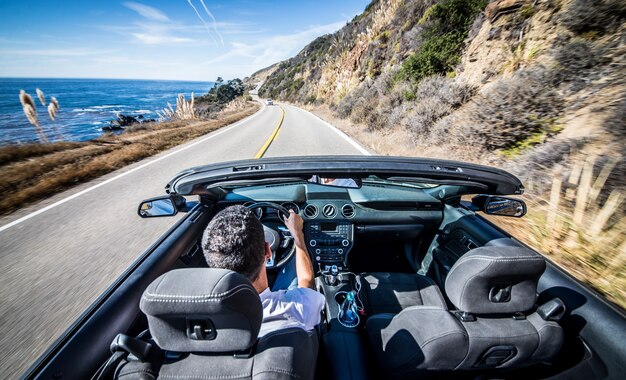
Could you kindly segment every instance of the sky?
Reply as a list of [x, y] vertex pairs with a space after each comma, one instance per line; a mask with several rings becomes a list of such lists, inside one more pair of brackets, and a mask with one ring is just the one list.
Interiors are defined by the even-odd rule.
[[241, 0], [225, 1], [203, 0], [113, 1], [72, 0], [62, 1], [28, 1], [0, 0], [0, 77], [157, 79], [178, 80], [211, 81], [220, 76], [225, 79], [242, 78], [260, 69], [293, 56], [316, 37], [336, 31], [365, 9], [369, 0], [302, 0], [280, 1]]

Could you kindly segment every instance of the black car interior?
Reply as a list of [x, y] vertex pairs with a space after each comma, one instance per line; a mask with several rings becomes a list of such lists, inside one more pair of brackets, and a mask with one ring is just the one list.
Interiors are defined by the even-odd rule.
[[[61, 343], [49, 352], [47, 362], [38, 363], [41, 376], [70, 373], [91, 377], [111, 355], [107, 348], [118, 332], [134, 338], [149, 329], [152, 345], [163, 351], [164, 360], [156, 366], [148, 360], [127, 360], [117, 369], [116, 378], [257, 378], [361, 379], [396, 378], [553, 378], [562, 379], [619, 378], [626, 370], [626, 325], [623, 310], [614, 307], [545, 259], [472, 211], [472, 206], [459, 197], [443, 200], [435, 195], [442, 189], [436, 186], [423, 188], [363, 183], [360, 188], [332, 188], [309, 183], [236, 188], [223, 191], [218, 199], [204, 198], [142, 257], [82, 318], [69, 340]], [[291, 209], [303, 216], [305, 240], [316, 272], [316, 289], [327, 298], [320, 325], [312, 332], [294, 329], [257, 339], [262, 313], [256, 294], [248, 281], [236, 273], [206, 267], [199, 242], [202, 231], [214, 214], [233, 204], [252, 206], [265, 226], [276, 234], [275, 255], [268, 267], [275, 267], [293, 251], [289, 234], [281, 221], [281, 214]], [[356, 325], [348, 325], [338, 315], [348, 292], [355, 294], [359, 317]], [[80, 347], [91, 347], [92, 360], [81, 364], [74, 361]], [[267, 274], [271, 282], [276, 272], [270, 269]]]

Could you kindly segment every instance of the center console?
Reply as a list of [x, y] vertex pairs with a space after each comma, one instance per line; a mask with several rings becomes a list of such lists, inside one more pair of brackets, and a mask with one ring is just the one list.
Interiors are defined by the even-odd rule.
[[315, 221], [306, 224], [304, 230], [305, 239], [309, 252], [313, 258], [314, 266], [320, 271], [328, 271], [335, 264], [340, 271], [345, 269], [347, 261], [347, 256], [354, 244], [354, 224], [344, 221]]
[[363, 321], [357, 318], [354, 324], [347, 324], [341, 320], [342, 305], [350, 291], [355, 295], [355, 302], [360, 310], [363, 306], [359, 295], [360, 285], [357, 278], [353, 273], [340, 271], [335, 267], [331, 267], [331, 271], [324, 271], [324, 275], [316, 277], [316, 289], [326, 297], [326, 306], [323, 313], [321, 342], [322, 346], [320, 359], [324, 361], [328, 373], [322, 374], [322, 377], [338, 379], [372, 379], [378, 377], [373, 373], [375, 369], [370, 366], [371, 360], [366, 349], [367, 345], [363, 335]]

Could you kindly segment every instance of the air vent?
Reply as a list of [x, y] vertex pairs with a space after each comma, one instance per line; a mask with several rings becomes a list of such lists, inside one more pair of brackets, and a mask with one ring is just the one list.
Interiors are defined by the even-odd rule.
[[315, 218], [318, 214], [318, 209], [315, 205], [311, 204], [308, 204], [303, 210], [304, 215], [308, 218]]
[[337, 211], [336, 207], [330, 204], [326, 204], [323, 208], [322, 210], [322, 214], [326, 217], [328, 218], [332, 218], [336, 215]]
[[355, 210], [353, 206], [349, 204], [347, 204], [343, 206], [341, 210], [342, 211], [342, 215], [346, 218], [350, 218], [354, 217], [355, 213]]

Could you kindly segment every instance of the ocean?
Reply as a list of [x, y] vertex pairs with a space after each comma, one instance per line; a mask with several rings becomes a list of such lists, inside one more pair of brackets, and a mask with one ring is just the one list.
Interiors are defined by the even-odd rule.
[[[117, 118], [118, 114], [137, 116], [142, 115], [145, 119], [158, 118], [156, 111], [164, 109], [169, 101], [174, 108], [177, 96], [181, 93], [188, 99], [193, 91], [196, 95], [206, 94], [214, 82], [204, 82], [144, 80], [77, 79], [0, 78], [0, 145], [19, 143], [37, 142], [38, 138], [34, 127], [29, 123], [24, 114], [19, 99], [19, 92], [21, 88], [31, 95], [36, 104], [39, 121], [50, 141], [85, 141], [103, 135], [101, 128]], [[42, 106], [35, 92], [36, 87], [43, 91], [48, 105], [50, 96], [56, 97], [60, 107], [55, 122], [50, 120], [46, 107]]]

